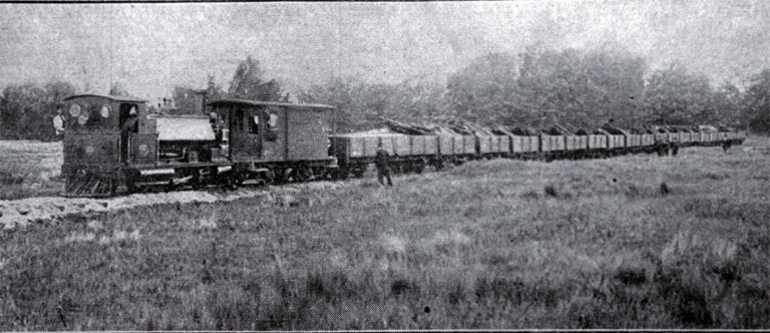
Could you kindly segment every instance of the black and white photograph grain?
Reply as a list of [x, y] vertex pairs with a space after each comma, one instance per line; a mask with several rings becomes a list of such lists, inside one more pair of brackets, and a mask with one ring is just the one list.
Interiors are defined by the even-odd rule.
[[761, 0], [512, 0], [508, 1], [404, 2], [0, 2], [0, 331], [243, 331], [770, 330], [770, 25], [770, 2]]

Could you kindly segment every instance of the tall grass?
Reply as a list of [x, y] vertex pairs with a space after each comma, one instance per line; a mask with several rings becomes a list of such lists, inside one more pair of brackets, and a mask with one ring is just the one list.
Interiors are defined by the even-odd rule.
[[0, 200], [17, 199], [45, 195], [54, 195], [62, 191], [64, 184], [60, 174], [60, 169], [63, 161], [62, 148], [62, 142], [4, 141], [0, 141]]
[[[694, 149], [678, 157], [627, 156], [608, 160], [548, 163], [513, 161], [471, 162], [447, 172], [395, 177], [394, 188], [379, 187], [372, 178], [349, 182], [336, 190], [308, 190], [296, 194], [294, 206], [250, 199], [218, 204], [161, 205], [93, 215], [73, 216], [50, 223], [0, 235], [0, 286], [0, 330], [110, 329], [155, 330], [266, 330], [517, 328], [761, 328], [770, 325], [767, 269], [770, 234], [766, 221], [770, 206], [763, 198], [768, 182], [755, 172], [768, 162], [765, 156], [750, 155], [740, 150]], [[662, 182], [671, 190], [661, 194]]]

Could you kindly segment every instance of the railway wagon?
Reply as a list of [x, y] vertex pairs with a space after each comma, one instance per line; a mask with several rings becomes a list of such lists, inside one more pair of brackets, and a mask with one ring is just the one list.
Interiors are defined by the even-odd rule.
[[534, 156], [536, 154], [540, 151], [539, 141], [539, 137], [535, 136], [531, 136], [509, 135], [510, 140], [511, 144], [511, 153], [515, 156], [526, 156], [530, 155]]
[[439, 144], [439, 154], [442, 156], [446, 156], [461, 155], [463, 151], [463, 140], [461, 136], [457, 135], [452, 135], [442, 134], [437, 136]]
[[694, 145], [700, 145], [701, 139], [700, 131], [699, 133], [697, 130], [689, 129], [691, 137], [691, 144]]
[[478, 135], [475, 139], [478, 144], [476, 153], [482, 156], [486, 155], [490, 155], [493, 151], [493, 145], [492, 136], [482, 135]]
[[651, 147], [656, 144], [655, 143], [655, 134], [646, 133], [644, 134], [640, 134], [641, 140], [641, 145], [644, 147]]
[[619, 150], [625, 148], [625, 135], [619, 134], [608, 134], [607, 137], [607, 149], [612, 150]]
[[540, 134], [540, 152], [542, 153], [555, 154], [563, 152], [565, 149], [565, 139], [563, 135], [554, 135]]
[[584, 135], [565, 135], [565, 150], [570, 151], [582, 151], [588, 149], [588, 136]]
[[637, 134], [629, 133], [630, 134], [626, 134], [626, 147], [629, 148], [636, 148], [641, 146], [642, 145], [641, 140], [641, 135]]
[[447, 156], [454, 156], [455, 144], [460, 148], [464, 148], [464, 138], [460, 136], [410, 135], [382, 132], [365, 132], [361, 133], [334, 134], [329, 136], [330, 144], [330, 153], [336, 157], [339, 165], [336, 177], [347, 178], [351, 173], [356, 177], [361, 177], [367, 169], [369, 164], [374, 162], [379, 146], [391, 155], [391, 168], [395, 171], [421, 173], [427, 165], [441, 166], [441, 150], [448, 152]]
[[588, 140], [588, 146], [589, 150], [602, 150], [607, 149], [607, 147], [608, 137], [604, 135], [594, 134], [589, 134], [588, 136], [587, 134]]
[[475, 157], [477, 154], [477, 143], [476, 136], [472, 135], [462, 135], [463, 143], [462, 155], [466, 159]]
[[497, 135], [498, 143], [498, 152], [503, 156], [507, 157], [511, 156], [512, 152], [511, 147], [511, 139], [509, 136], [505, 135]]

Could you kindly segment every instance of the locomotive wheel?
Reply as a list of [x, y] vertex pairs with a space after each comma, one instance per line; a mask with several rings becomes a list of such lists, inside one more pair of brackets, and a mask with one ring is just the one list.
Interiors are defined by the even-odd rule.
[[241, 186], [244, 180], [244, 178], [241, 172], [234, 172], [228, 177], [227, 177], [225, 181], [227, 186], [231, 189], [236, 189], [240, 186]]
[[176, 185], [174, 184], [173, 179], [170, 179], [165, 187], [165, 191], [170, 192], [175, 190], [176, 189]]
[[351, 171], [349, 171], [347, 166], [340, 166], [336, 171], [334, 175], [334, 178], [337, 179], [344, 180], [348, 179], [349, 173]]
[[191, 182], [191, 185], [194, 190], [199, 190], [205, 187], [203, 178], [202, 174], [202, 170], [198, 170], [193, 178]]
[[125, 173], [125, 180], [126, 188], [128, 193], [135, 193], [138, 189], [136, 185], [136, 177], [134, 176], [134, 172], [129, 171], [128, 169]]
[[299, 167], [292, 169], [289, 175], [289, 178], [294, 182], [303, 182], [312, 177], [312, 171], [310, 168], [303, 166], [299, 166]]

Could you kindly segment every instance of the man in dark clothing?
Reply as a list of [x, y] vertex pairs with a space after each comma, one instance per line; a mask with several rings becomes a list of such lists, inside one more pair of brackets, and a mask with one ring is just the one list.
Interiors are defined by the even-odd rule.
[[378, 181], [383, 185], [385, 185], [384, 179], [386, 178], [389, 186], [393, 186], [390, 171], [390, 165], [389, 167], [390, 160], [390, 156], [388, 152], [382, 148], [382, 141], [378, 145], [378, 149], [376, 153], [375, 164], [378, 170]]
[[135, 134], [138, 130], [138, 117], [136, 108], [132, 107], [130, 110], [127, 118], [123, 120], [121, 127], [121, 131], [126, 134], [130, 132]]

